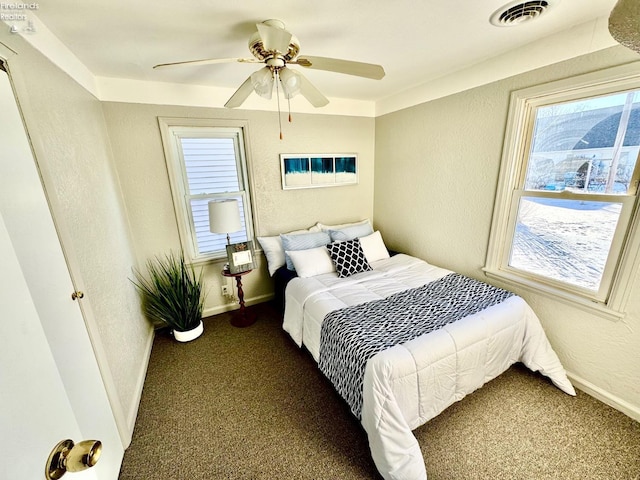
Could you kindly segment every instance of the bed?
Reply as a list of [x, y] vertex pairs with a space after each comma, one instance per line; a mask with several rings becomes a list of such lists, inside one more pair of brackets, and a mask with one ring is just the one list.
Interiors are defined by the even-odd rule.
[[[299, 274], [286, 282], [283, 328], [297, 345], [306, 348], [351, 408], [367, 433], [372, 457], [383, 479], [426, 480], [427, 475], [422, 453], [412, 431], [518, 362], [546, 376], [561, 390], [571, 395], [576, 395], [557, 356], [550, 345], [538, 319], [526, 302], [518, 296], [403, 254], [390, 256], [378, 232], [345, 240], [336, 240], [330, 234], [330, 245], [285, 251], [285, 255]], [[436, 329], [421, 320], [419, 333], [405, 339], [401, 336], [417, 327], [413, 324], [396, 338], [372, 341], [382, 343], [374, 349], [364, 340], [379, 322], [386, 338], [393, 322], [424, 317], [425, 308], [442, 325]], [[440, 317], [435, 308], [454, 303], [440, 297], [469, 288], [472, 292], [458, 295], [471, 298], [464, 308], [446, 306], [447, 314]], [[340, 258], [347, 243], [358, 248], [360, 260], [355, 262], [350, 252], [346, 274], [340, 266]], [[356, 330], [341, 331], [343, 322]], [[478, 307], [480, 297], [492, 299]], [[345, 355], [358, 357], [345, 363]], [[429, 303], [431, 298], [441, 298], [433, 305]], [[330, 264], [323, 255], [323, 250], [328, 253]]]

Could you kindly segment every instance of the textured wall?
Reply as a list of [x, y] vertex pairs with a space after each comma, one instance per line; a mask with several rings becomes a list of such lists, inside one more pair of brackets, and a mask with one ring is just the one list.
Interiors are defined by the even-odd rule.
[[611, 34], [614, 39], [622, 45], [640, 53], [640, 3], [636, 0], [619, 0], [610, 14], [608, 26]]
[[18, 37], [2, 30], [0, 40], [19, 54], [8, 61], [18, 80], [17, 91], [54, 217], [76, 288], [86, 293], [81, 305], [118, 421], [132, 433], [152, 335], [152, 331], [141, 315], [139, 301], [128, 280], [132, 266], [135, 262], [125, 209], [112, 161], [108, 137], [100, 102]]
[[[293, 124], [283, 124], [284, 140], [280, 140], [276, 113], [251, 111], [121, 103], [104, 103], [103, 107], [118, 171], [130, 219], [138, 262], [144, 263], [147, 258], [181, 247], [158, 123], [158, 116], [221, 119], [242, 119], [247, 121], [250, 145], [248, 169], [254, 202], [255, 235], [270, 235], [310, 226], [317, 222], [334, 223], [371, 217], [373, 213], [374, 145], [374, 119], [370, 118], [303, 114], [293, 114]], [[359, 170], [359, 184], [354, 186], [282, 191], [279, 153], [334, 153], [352, 152], [358, 154]], [[220, 295], [220, 286], [225, 279], [220, 275], [223, 261], [205, 263], [205, 280], [208, 293], [204, 314], [213, 314], [237, 306]], [[243, 278], [246, 300], [262, 300], [272, 294], [272, 282], [263, 263], [258, 270]]]
[[[621, 47], [606, 50], [550, 66], [380, 117], [376, 121], [376, 169], [374, 209], [376, 222], [390, 246], [422, 257], [433, 263], [479, 278], [484, 278], [482, 270], [485, 260], [510, 96], [512, 91], [616, 65], [638, 60], [638, 56]], [[636, 278], [627, 308], [625, 320], [615, 322], [595, 316], [585, 311], [534, 293], [519, 291], [531, 304], [540, 317], [550, 339], [568, 371], [595, 391], [600, 391], [640, 414], [640, 284]]]

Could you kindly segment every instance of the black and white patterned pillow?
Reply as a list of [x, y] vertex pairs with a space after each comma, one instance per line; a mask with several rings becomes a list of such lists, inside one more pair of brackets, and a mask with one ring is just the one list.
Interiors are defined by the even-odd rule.
[[359, 239], [332, 243], [327, 246], [329, 254], [336, 267], [339, 278], [344, 278], [360, 272], [368, 271], [372, 270], [363, 252]]

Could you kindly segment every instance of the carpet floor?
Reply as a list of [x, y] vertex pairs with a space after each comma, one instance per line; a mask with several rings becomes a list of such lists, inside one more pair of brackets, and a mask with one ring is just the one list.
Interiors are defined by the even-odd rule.
[[[365, 432], [327, 380], [321, 375], [308, 351], [298, 348], [281, 328], [281, 314], [267, 302], [250, 308], [259, 316], [255, 325], [240, 329], [229, 326], [230, 313], [206, 318], [204, 335], [189, 343], [179, 344], [166, 332], [159, 331], [155, 338], [132, 442], [124, 457], [119, 480], [314, 479], [380, 479], [370, 456]], [[640, 423], [579, 391], [576, 398], [566, 395], [541, 376], [517, 364], [502, 375], [455, 404], [414, 432], [422, 448], [429, 480], [520, 479], [640, 480]]]

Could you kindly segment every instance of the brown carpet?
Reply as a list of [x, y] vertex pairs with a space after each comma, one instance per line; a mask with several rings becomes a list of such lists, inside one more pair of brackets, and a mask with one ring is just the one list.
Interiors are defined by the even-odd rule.
[[[155, 339], [132, 443], [125, 455], [119, 480], [309, 479], [380, 479], [370, 456], [365, 433], [344, 402], [317, 369], [309, 353], [296, 347], [281, 327], [281, 315], [269, 303], [251, 307], [259, 316], [257, 324], [240, 330], [229, 325], [230, 313], [206, 319], [204, 336], [187, 344], [176, 343], [168, 334], [160, 332]], [[424, 454], [429, 480], [495, 479], [640, 480], [640, 424], [583, 393], [573, 398], [559, 391], [544, 378], [517, 365], [415, 431]]]

